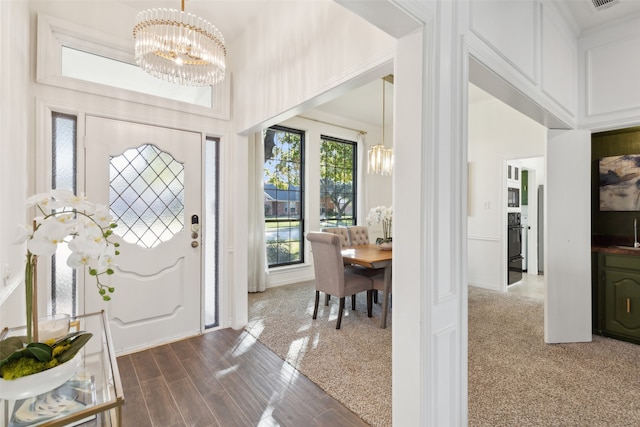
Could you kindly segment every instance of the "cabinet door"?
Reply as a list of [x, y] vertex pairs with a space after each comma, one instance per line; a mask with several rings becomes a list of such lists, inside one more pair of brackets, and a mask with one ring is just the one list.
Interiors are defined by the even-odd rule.
[[636, 338], [640, 338], [640, 273], [605, 270], [605, 329], [610, 332], [617, 333]]

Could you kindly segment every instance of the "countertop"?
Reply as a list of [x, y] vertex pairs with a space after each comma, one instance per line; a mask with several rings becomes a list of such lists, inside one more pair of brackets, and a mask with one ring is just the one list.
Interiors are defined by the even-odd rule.
[[591, 248], [592, 252], [598, 252], [614, 254], [629, 255], [640, 256], [640, 248], [636, 249], [633, 248], [633, 244], [616, 245], [600, 243], [592, 243]]

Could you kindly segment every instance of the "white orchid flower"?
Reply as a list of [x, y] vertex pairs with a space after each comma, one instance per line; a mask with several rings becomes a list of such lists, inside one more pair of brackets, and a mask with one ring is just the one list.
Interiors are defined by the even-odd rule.
[[116, 254], [115, 247], [111, 245], [105, 247], [103, 252], [98, 258], [96, 264], [91, 266], [96, 270], [98, 274], [100, 274], [115, 266], [115, 258]]
[[102, 233], [102, 229], [95, 227], [93, 228], [85, 228], [80, 230], [77, 235], [68, 245], [69, 249], [73, 252], [85, 255], [91, 258], [98, 258], [103, 252], [107, 246], [107, 242]]
[[22, 224], [21, 223], [18, 227], [17, 236], [14, 242], [16, 244], [21, 244], [25, 242], [30, 238], [31, 238], [33, 230], [32, 227]]
[[53, 255], [58, 244], [63, 242], [65, 238], [69, 233], [71, 229], [68, 224], [63, 223], [51, 220], [46, 220], [40, 224], [33, 234], [32, 238], [28, 241], [27, 246], [30, 252], [36, 255]]
[[75, 210], [92, 212], [93, 208], [93, 204], [87, 201], [83, 194], [76, 195], [71, 191], [67, 189], [54, 189], [51, 193], [55, 200], [53, 204], [57, 208], [68, 207]]
[[50, 209], [50, 205], [53, 200], [50, 193], [42, 193], [33, 195], [27, 199], [25, 203], [27, 207], [38, 206], [42, 207], [44, 209]]
[[93, 218], [98, 225], [103, 228], [109, 228], [110, 224], [114, 222], [108, 207], [104, 205], [98, 204], [95, 206], [95, 210]]
[[59, 203], [61, 207], [70, 208], [74, 210], [82, 211], [88, 214], [92, 214], [94, 209], [93, 203], [89, 202], [83, 194], [76, 195], [69, 190], [63, 189], [57, 189], [52, 191], [52, 194], [56, 201], [56, 203]]
[[78, 253], [76, 252], [72, 252], [67, 259], [67, 265], [72, 268], [82, 268], [89, 265], [90, 258], [85, 254]]

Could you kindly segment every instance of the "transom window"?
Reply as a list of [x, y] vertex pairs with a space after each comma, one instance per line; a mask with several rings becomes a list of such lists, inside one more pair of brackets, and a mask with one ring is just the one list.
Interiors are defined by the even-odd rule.
[[356, 185], [357, 145], [353, 142], [322, 135], [320, 155], [320, 215], [321, 227], [349, 226], [356, 224]]
[[304, 262], [304, 218], [303, 214], [304, 198], [304, 132], [279, 126], [273, 126], [264, 132], [265, 149], [264, 178], [264, 205], [267, 260], [269, 267], [273, 267]]

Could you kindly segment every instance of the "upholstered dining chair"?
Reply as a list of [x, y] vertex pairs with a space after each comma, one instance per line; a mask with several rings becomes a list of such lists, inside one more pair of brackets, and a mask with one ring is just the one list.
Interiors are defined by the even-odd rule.
[[349, 238], [350, 246], [370, 244], [369, 239], [368, 227], [363, 225], [359, 226], [357, 225], [355, 226], [351, 226], [347, 227]]
[[350, 242], [348, 229], [345, 227], [326, 227], [319, 230], [322, 232], [332, 233], [337, 235], [340, 237], [341, 247], [344, 248], [352, 245]]
[[[366, 245], [370, 243], [369, 238], [368, 227], [363, 225], [349, 226], [347, 228], [350, 243], [352, 246], [359, 245]], [[383, 273], [384, 269], [355, 268], [354, 269], [354, 273], [364, 275], [370, 277]], [[378, 292], [373, 292], [373, 301], [378, 304]]]
[[311, 244], [314, 263], [315, 281], [315, 301], [313, 319], [317, 319], [320, 292], [339, 297], [339, 309], [336, 329], [340, 329], [345, 303], [345, 297], [352, 296], [352, 309], [355, 310], [355, 294], [367, 291], [367, 300], [368, 316], [371, 317], [371, 302], [372, 294], [368, 291], [372, 289], [372, 280], [368, 277], [356, 274], [344, 268], [341, 251], [340, 237], [334, 234], [323, 232], [308, 232], [307, 239]]
[[[384, 273], [371, 277], [372, 281], [372, 285], [373, 289], [368, 292], [367, 307], [368, 313], [371, 313], [371, 302], [372, 298], [370, 294], [376, 295], [378, 291], [382, 292], [383, 300], [383, 310], [382, 314], [384, 323], [386, 325], [387, 312], [391, 302], [390, 300], [391, 296], [391, 287], [386, 294], [384, 291], [385, 276]], [[377, 303], [377, 299], [375, 302]]]
[[[351, 246], [349, 238], [349, 233], [347, 227], [325, 227], [320, 229], [321, 232], [332, 233], [340, 236], [341, 248], [345, 248]], [[345, 268], [349, 269], [353, 269], [360, 270], [359, 266], [353, 266], [349, 263], [345, 263]], [[325, 306], [328, 305], [330, 299], [330, 295], [326, 293], [325, 298]], [[377, 298], [375, 302], [377, 303]]]

